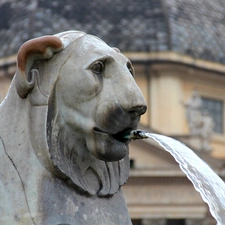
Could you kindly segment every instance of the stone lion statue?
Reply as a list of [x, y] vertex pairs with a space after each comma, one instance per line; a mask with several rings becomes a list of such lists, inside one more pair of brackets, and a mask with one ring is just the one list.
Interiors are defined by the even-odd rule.
[[68, 31], [52, 36], [45, 36], [31, 40], [23, 44], [17, 54], [17, 70], [7, 95], [0, 107], [0, 224], [9, 225], [21, 224], [26, 225], [114, 225], [131, 224], [122, 192], [120, 187], [127, 181], [129, 169], [128, 146], [129, 142], [123, 135], [129, 130], [136, 129], [141, 115], [146, 112], [146, 105], [140, 90], [134, 80], [134, 71], [130, 61], [115, 48], [110, 47], [97, 37], [78, 31]]

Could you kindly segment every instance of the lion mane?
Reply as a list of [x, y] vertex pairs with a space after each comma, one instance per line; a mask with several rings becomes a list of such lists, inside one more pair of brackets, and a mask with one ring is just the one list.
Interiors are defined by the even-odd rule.
[[86, 148], [74, 141], [75, 134], [73, 132], [68, 126], [64, 126], [64, 123], [61, 123], [62, 119], [60, 116], [57, 116], [57, 108], [54, 104], [55, 94], [54, 95], [55, 89], [54, 90], [50, 100], [48, 112], [47, 127], [47, 134], [49, 146], [49, 150], [53, 161], [57, 167], [61, 171], [66, 175], [66, 179], [68, 178], [77, 186], [80, 191], [87, 193], [91, 195], [96, 195], [103, 196], [112, 195], [118, 191], [120, 187], [125, 183], [128, 177], [129, 173], [129, 158], [127, 153], [123, 159], [113, 162], [108, 162], [98, 159], [91, 154]]

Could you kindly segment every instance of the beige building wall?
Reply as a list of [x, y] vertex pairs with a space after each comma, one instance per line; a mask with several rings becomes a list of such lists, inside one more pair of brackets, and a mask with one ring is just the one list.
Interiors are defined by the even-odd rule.
[[0, 103], [1, 103], [3, 99], [4, 99], [7, 92], [9, 88], [11, 81], [12, 80], [6, 77], [0, 77]]
[[4, 99], [11, 83], [11, 81], [16, 70], [16, 57], [14, 54], [13, 56], [2, 58], [0, 60], [0, 102]]
[[[138, 85], [140, 88], [142, 92], [148, 106], [149, 106], [149, 81], [147, 72], [145, 71], [145, 67], [142, 65], [135, 64], [135, 80]], [[149, 124], [149, 114], [151, 110], [148, 108], [146, 113], [141, 117], [141, 124], [145, 126], [148, 126]]]
[[[197, 90], [202, 97], [204, 97], [222, 101], [223, 103], [223, 117], [225, 120], [225, 77], [224, 75], [220, 75], [212, 72], [204, 72], [192, 70], [191, 73], [188, 74], [188, 78], [184, 78], [183, 87], [185, 99], [186, 100], [190, 97], [191, 93], [193, 90]], [[224, 131], [222, 134], [216, 133], [213, 135], [211, 144], [213, 151], [212, 150], [212, 155], [218, 158], [225, 158], [225, 128], [224, 119], [223, 121], [223, 127]]]
[[173, 73], [173, 71], [168, 70], [164, 70], [158, 69], [153, 72], [151, 76], [150, 83], [150, 104], [149, 108], [151, 109], [150, 123], [152, 128], [153, 129], [165, 134], [172, 135], [178, 134], [183, 132], [183, 123], [184, 119], [183, 114], [183, 109], [181, 103], [183, 97], [182, 84], [180, 77]]
[[[220, 100], [224, 103], [223, 117], [225, 121], [225, 77], [224, 72], [206, 70], [203, 68], [195, 68], [185, 65], [176, 65], [168, 63], [162, 64], [153, 64], [149, 69], [150, 73], [148, 74], [149, 78], [147, 78], [143, 71], [137, 75], [136, 80], [144, 94], [148, 104], [148, 111], [141, 121], [143, 125], [147, 125], [156, 132], [171, 136], [176, 135], [189, 135], [189, 130], [185, 113], [185, 108], [183, 104], [192, 96], [193, 91], [197, 91], [203, 97]], [[215, 133], [212, 138], [211, 145], [213, 150], [211, 154], [216, 157], [221, 158], [225, 158], [225, 133], [221, 133], [223, 134]], [[223, 127], [225, 132], [225, 123], [223, 121]], [[146, 89], [146, 84], [148, 84], [149, 89]], [[139, 67], [137, 71], [142, 71]]]
[[128, 182], [128, 184], [123, 187], [125, 198], [126, 199], [130, 215], [132, 219], [139, 218], [200, 218], [204, 218], [207, 212], [207, 208], [203, 202], [198, 192], [195, 191], [192, 184], [188, 180], [184, 178], [166, 178], [156, 178], [152, 177], [146, 178], [137, 178], [131, 177]]

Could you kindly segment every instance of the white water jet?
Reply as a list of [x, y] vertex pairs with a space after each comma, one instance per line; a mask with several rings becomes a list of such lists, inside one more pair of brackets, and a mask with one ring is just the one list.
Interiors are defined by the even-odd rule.
[[138, 130], [134, 130], [128, 135], [124, 138], [133, 139], [151, 138], [154, 140], [174, 157], [174, 159], [178, 162], [181, 169], [186, 175], [193, 184], [195, 188], [200, 194], [203, 200], [208, 204], [210, 211], [212, 215], [216, 220], [218, 225], [223, 225], [225, 220], [225, 184], [223, 180], [202, 160], [195, 154], [192, 150], [182, 143], [176, 140], [166, 136], [157, 134], [149, 133], [144, 131]]

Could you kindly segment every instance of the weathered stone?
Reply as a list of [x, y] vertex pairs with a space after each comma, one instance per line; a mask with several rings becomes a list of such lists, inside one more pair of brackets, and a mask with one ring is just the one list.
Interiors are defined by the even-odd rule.
[[[29, 41], [20, 48], [17, 59], [17, 71], [7, 95], [0, 108], [0, 209], [1, 213], [0, 224], [47, 225], [65, 224], [72, 225], [104, 225], [127, 225], [131, 224], [123, 194], [120, 188], [127, 180], [129, 170], [128, 147], [129, 141], [123, 138], [123, 133], [129, 129], [136, 129], [140, 117], [146, 110], [146, 105], [142, 95], [133, 78], [133, 69], [129, 60], [116, 49], [110, 47], [101, 40], [93, 36], [77, 31], [69, 31], [53, 36], [47, 36]], [[121, 136], [119, 140], [116, 134], [120, 132]]]

